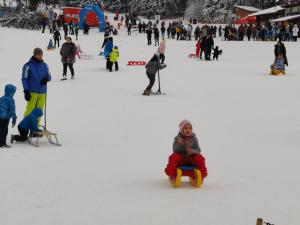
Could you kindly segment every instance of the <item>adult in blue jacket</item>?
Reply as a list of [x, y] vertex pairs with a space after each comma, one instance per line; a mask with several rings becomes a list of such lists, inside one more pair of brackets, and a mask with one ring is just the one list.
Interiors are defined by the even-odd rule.
[[16, 121], [17, 117], [15, 111], [15, 102], [13, 98], [14, 95], [16, 91], [16, 87], [10, 84], [5, 86], [5, 94], [4, 96], [0, 98], [0, 147], [11, 147], [6, 144], [6, 139], [8, 132], [8, 127], [10, 119], [12, 118], [12, 123], [14, 128]]
[[31, 113], [22, 120], [18, 126], [18, 128], [20, 135], [12, 135], [11, 138], [11, 143], [13, 143], [15, 141], [19, 142], [23, 142], [27, 140], [29, 132], [31, 132], [31, 133], [39, 131], [38, 125], [38, 121], [40, 117], [41, 118], [43, 114], [42, 110], [38, 108], [35, 108]]
[[27, 104], [26, 110], [24, 114], [24, 117], [30, 114], [35, 108], [40, 108], [43, 112], [46, 98], [47, 82], [51, 80], [51, 75], [49, 71], [48, 65], [43, 61], [43, 51], [39, 48], [35, 48], [32, 56], [30, 60], [23, 66], [22, 77], [22, 82], [24, 90], [24, 95], [25, 99], [28, 103]]
[[107, 61], [106, 64], [106, 69], [109, 69], [110, 61], [110, 54], [112, 51], [114, 46], [113, 45], [113, 38], [111, 37], [109, 37], [108, 40], [105, 45], [104, 50], [104, 55]]

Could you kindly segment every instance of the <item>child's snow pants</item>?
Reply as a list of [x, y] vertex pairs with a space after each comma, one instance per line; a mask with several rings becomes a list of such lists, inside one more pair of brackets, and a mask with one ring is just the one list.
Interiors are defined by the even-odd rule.
[[187, 157], [177, 153], [173, 153], [169, 158], [169, 161], [165, 171], [166, 174], [171, 177], [175, 177], [177, 172], [177, 168], [182, 165], [190, 165], [194, 166], [200, 170], [203, 178], [205, 178], [207, 175], [207, 169], [205, 163], [205, 158], [200, 154], [196, 154], [189, 157]]

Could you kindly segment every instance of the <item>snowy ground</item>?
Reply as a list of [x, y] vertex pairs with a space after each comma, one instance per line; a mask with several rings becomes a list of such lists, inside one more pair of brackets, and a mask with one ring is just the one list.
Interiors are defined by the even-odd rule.
[[[78, 61], [75, 66], [76, 80], [60, 81], [62, 70], [58, 51], [50, 52], [45, 51], [45, 61], [49, 64], [53, 77], [48, 89], [48, 128], [59, 133], [63, 147], [57, 148], [44, 143], [38, 150], [26, 144], [14, 144], [12, 149], [0, 151], [0, 225], [96, 225], [181, 225], [186, 224], [221, 225], [254, 225], [258, 216], [276, 224], [299, 225], [299, 204], [300, 194], [299, 165], [300, 130], [299, 43], [286, 43], [290, 65], [287, 69], [288, 75], [283, 77], [268, 76], [269, 66], [273, 60], [273, 42], [217, 42], [224, 51], [219, 62], [204, 62], [186, 58], [188, 54], [194, 52], [194, 42], [167, 41], [167, 69], [161, 72], [162, 88], [168, 95], [145, 97], [140, 95], [148, 83], [143, 67], [126, 67], [127, 60], [148, 60], [156, 50], [156, 47], [147, 47], [145, 37], [133, 34], [131, 38], [121, 34], [115, 41], [120, 50], [120, 71], [116, 73], [106, 73], [103, 58], [97, 56], [94, 61]], [[177, 124], [184, 118], [191, 119], [207, 162], [209, 175], [202, 189], [195, 189], [187, 184], [176, 190], [170, 186], [163, 172], [174, 138], [178, 131]], [[32, 31], [0, 28], [0, 59], [1, 63], [0, 90], [8, 83], [16, 84], [18, 88], [16, 96], [17, 110], [20, 122], [25, 106], [20, 80], [22, 65], [30, 58], [33, 47], [40, 46], [45, 49], [51, 36]], [[90, 36], [80, 37], [80, 45], [87, 53], [96, 55], [103, 40], [103, 35], [94, 31]], [[17, 133], [15, 128], [9, 133]]]

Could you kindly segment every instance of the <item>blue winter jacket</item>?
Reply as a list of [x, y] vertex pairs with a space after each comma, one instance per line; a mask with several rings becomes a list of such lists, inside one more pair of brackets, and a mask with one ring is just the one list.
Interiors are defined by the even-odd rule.
[[20, 122], [19, 127], [23, 128], [24, 129], [34, 131], [38, 131], [38, 118], [41, 117], [42, 117], [43, 113], [41, 109], [39, 108], [35, 108], [33, 111]]
[[107, 58], [109, 58], [109, 56], [113, 49], [113, 42], [110, 40], [109, 39], [105, 45], [104, 52], [104, 56]]
[[275, 64], [274, 62], [275, 66], [275, 69], [280, 70], [285, 70], [285, 66], [284, 62], [285, 64], [284, 58], [277, 57], [275, 60]]
[[5, 86], [5, 94], [4, 96], [0, 98], [0, 119], [8, 119], [12, 118], [14, 123], [16, 122], [17, 117], [15, 111], [15, 102], [13, 98], [14, 95], [16, 91], [16, 87], [13, 85], [10, 84]]
[[41, 80], [46, 76], [49, 82], [51, 79], [51, 75], [49, 71], [48, 66], [44, 61], [38, 61], [33, 58], [33, 57], [23, 66], [22, 75], [22, 81], [24, 90], [28, 90], [30, 92], [37, 93], [39, 94], [46, 93], [46, 86], [40, 84]]

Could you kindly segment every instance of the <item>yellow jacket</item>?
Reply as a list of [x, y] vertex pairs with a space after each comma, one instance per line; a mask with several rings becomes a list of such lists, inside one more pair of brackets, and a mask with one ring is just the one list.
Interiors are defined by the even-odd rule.
[[114, 63], [114, 62], [118, 62], [119, 54], [119, 53], [118, 49], [113, 49], [113, 50], [110, 54], [110, 61]]

